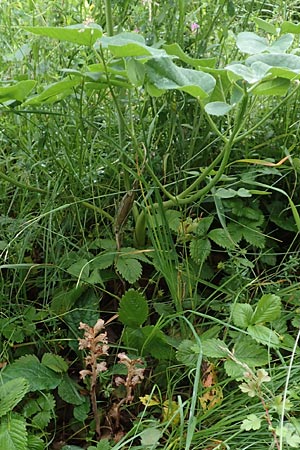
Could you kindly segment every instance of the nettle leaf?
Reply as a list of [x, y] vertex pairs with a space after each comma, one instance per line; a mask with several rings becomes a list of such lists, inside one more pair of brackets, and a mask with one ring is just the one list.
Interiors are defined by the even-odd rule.
[[129, 289], [123, 296], [120, 301], [120, 306], [118, 311], [119, 319], [123, 324], [133, 328], [136, 328], [142, 325], [146, 320], [148, 316], [149, 311], [147, 301], [143, 295], [139, 292], [133, 289]]
[[211, 339], [207, 339], [203, 341], [203, 346], [202, 350], [204, 355], [208, 357], [215, 358], [221, 358], [228, 357], [229, 353], [229, 350], [226, 344], [222, 340], [213, 338]]
[[0, 448], [4, 450], [24, 450], [28, 448], [27, 444], [27, 440], [26, 421], [20, 415], [18, 418], [6, 416], [1, 422], [0, 427]]
[[56, 355], [52, 353], [45, 353], [42, 358], [42, 364], [47, 367], [58, 373], [67, 372], [68, 368], [68, 365], [62, 357], [58, 355]]
[[214, 219], [214, 216], [212, 215], [207, 217], [201, 218], [197, 225], [196, 230], [196, 235], [199, 237], [204, 237], [207, 233]]
[[98, 24], [94, 23], [87, 24], [78, 24], [65, 27], [29, 27], [27, 26], [23, 28], [29, 32], [34, 34], [52, 38], [56, 39], [60, 41], [64, 41], [69, 42], [80, 45], [91, 46], [96, 42], [96, 40], [102, 36], [102, 28]]
[[253, 315], [253, 311], [252, 307], [248, 304], [245, 304], [237, 303], [233, 305], [232, 310], [232, 315], [234, 324], [238, 327], [240, 327], [244, 329], [248, 327], [252, 322], [251, 321]]
[[256, 34], [252, 32], [242, 32], [238, 34], [236, 41], [237, 46], [241, 52], [249, 54], [254, 54], [261, 53], [268, 49], [268, 42], [266, 38], [261, 37]]
[[148, 82], [149, 82], [161, 91], [176, 89], [186, 92], [195, 97], [204, 98], [208, 97], [212, 92], [215, 86], [215, 81], [214, 77], [207, 73], [191, 69], [187, 69], [176, 66], [169, 58], [155, 58], [150, 60], [145, 64]]
[[198, 264], [203, 264], [211, 252], [211, 244], [209, 239], [193, 239], [190, 243], [190, 254], [192, 259]]
[[272, 330], [262, 325], [250, 325], [247, 329], [248, 332], [250, 336], [258, 342], [268, 346], [271, 347], [277, 347], [280, 345], [280, 341], [277, 334]]
[[2, 378], [4, 382], [17, 378], [17, 377], [24, 378], [29, 382], [29, 391], [44, 390], [49, 390], [54, 389], [58, 386], [61, 381], [61, 375], [48, 368], [41, 363], [35, 355], [27, 355], [18, 359], [13, 363], [5, 367], [2, 371]]
[[4, 87], [0, 87], [0, 103], [4, 103], [11, 100], [16, 100], [21, 102], [26, 98], [36, 85], [36, 81], [32, 80], [23, 80], [13, 85]]
[[126, 257], [126, 255], [120, 255], [116, 260], [115, 265], [116, 269], [124, 279], [130, 283], [134, 283], [141, 277], [142, 273], [142, 265], [137, 259], [131, 258]]
[[206, 104], [204, 110], [205, 108], [206, 113], [217, 116], [222, 116], [228, 113], [233, 107], [233, 105], [228, 104], [224, 102], [218, 101], [214, 101], [216, 102], [211, 102]]
[[255, 228], [249, 228], [245, 226], [242, 231], [243, 236], [246, 241], [253, 246], [259, 248], [263, 249], [265, 247], [266, 241], [265, 237], [259, 229]]
[[187, 366], [188, 367], [196, 367], [199, 357], [200, 349], [196, 344], [195, 342], [187, 339], [184, 339], [180, 344], [176, 352], [176, 359], [181, 363]]
[[233, 250], [236, 246], [236, 244], [230, 236], [228, 231], [222, 228], [217, 228], [212, 230], [208, 233], [208, 237], [221, 247], [229, 250]]
[[16, 378], [11, 380], [0, 386], [0, 417], [1, 417], [12, 411], [15, 406], [21, 401], [29, 389], [29, 385], [28, 381], [24, 378]]
[[257, 324], [266, 322], [270, 322], [274, 321], [280, 317], [281, 313], [281, 300], [279, 296], [270, 293], [262, 296], [258, 302], [254, 313], [252, 319], [252, 324]]

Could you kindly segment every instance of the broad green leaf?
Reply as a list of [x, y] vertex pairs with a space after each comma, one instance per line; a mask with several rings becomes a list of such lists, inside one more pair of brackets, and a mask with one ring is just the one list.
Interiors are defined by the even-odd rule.
[[192, 58], [185, 53], [177, 43], [172, 43], [174, 44], [167, 45], [163, 45], [163, 47], [167, 53], [167, 54], [178, 57], [179, 59], [189, 65], [197, 68], [198, 67], [208, 67], [212, 68], [215, 67], [216, 62], [216, 58], [204, 58], [198, 59]]
[[72, 93], [74, 88], [82, 82], [78, 79], [70, 79], [68, 78], [61, 81], [52, 84], [46, 87], [43, 92], [39, 94], [32, 97], [23, 103], [26, 105], [37, 105], [43, 103], [49, 104], [61, 100], [66, 97]]
[[236, 196], [237, 194], [236, 190], [235, 190], [231, 188], [219, 188], [215, 193], [216, 196], [222, 198], [232, 198]]
[[181, 215], [180, 211], [172, 210], [170, 209], [165, 212], [166, 219], [169, 227], [172, 231], [177, 232], [178, 232], [180, 226], [181, 220]]
[[252, 324], [251, 320], [253, 315], [253, 310], [251, 306], [251, 305], [244, 303], [245, 304], [239, 303], [237, 303], [233, 305], [232, 309], [232, 313], [233, 321], [236, 326], [244, 329], [248, 327], [251, 323]]
[[87, 25], [85, 24], [78, 24], [65, 27], [23, 27], [26, 31], [42, 36], [53, 38], [61, 41], [65, 41], [80, 45], [91, 46], [96, 42], [96, 40], [102, 36], [102, 30], [100, 26], [95, 23], [91, 23]]
[[114, 262], [116, 254], [116, 251], [110, 251], [108, 252], [104, 252], [95, 257], [91, 262], [91, 268], [101, 269], [105, 269], [111, 266]]
[[221, 116], [227, 114], [233, 107], [233, 105], [230, 105], [224, 102], [219, 101], [215, 101], [215, 102], [206, 103], [205, 108], [206, 113], [211, 114], [209, 115]]
[[236, 43], [240, 51], [244, 53], [251, 54], [255, 54], [260, 53], [264, 51], [268, 48], [268, 42], [266, 38], [261, 37], [256, 34], [252, 32], [242, 32], [237, 35]]
[[84, 422], [87, 418], [91, 408], [90, 403], [89, 397], [85, 396], [85, 400], [82, 404], [74, 406], [73, 412], [74, 418], [80, 422]]
[[70, 404], [75, 405], [79, 405], [83, 403], [84, 403], [84, 397], [80, 395], [80, 391], [81, 387], [72, 379], [66, 374], [63, 377], [62, 382], [59, 384], [58, 389], [58, 393], [61, 398], [61, 399]]
[[4, 382], [14, 379], [18, 377], [24, 378], [29, 382], [29, 391], [45, 390], [49, 390], [54, 389], [58, 386], [61, 381], [61, 374], [59, 374], [41, 364], [37, 357], [34, 355], [26, 355], [16, 360], [11, 364], [5, 367], [2, 371], [2, 378]]
[[155, 358], [159, 360], [165, 359], [169, 360], [171, 355], [171, 349], [170, 345], [166, 341], [166, 337], [164, 333], [160, 329], [153, 325], [149, 325], [141, 328], [142, 335], [142, 339], [140, 343], [141, 345], [141, 355], [149, 354]]
[[244, 239], [250, 244], [255, 247], [263, 249], [265, 246], [265, 237], [259, 229], [252, 228], [245, 226], [242, 231]]
[[1, 421], [0, 428], [0, 448], [4, 450], [28, 450], [27, 443], [27, 438], [26, 423], [24, 419], [20, 417], [18, 418], [11, 418], [7, 416]]
[[214, 217], [215, 216], [211, 215], [200, 219], [197, 225], [196, 231], [196, 235], [199, 237], [205, 237], [214, 219]]
[[67, 291], [66, 290], [62, 290], [56, 293], [53, 297], [50, 305], [50, 309], [53, 313], [58, 315], [63, 314], [68, 311], [71, 310], [75, 303], [83, 294], [87, 288], [84, 285], [80, 286], [71, 289]]
[[251, 192], [247, 189], [243, 188], [239, 188], [237, 192], [237, 194], [239, 197], [246, 198], [252, 197], [252, 192]]
[[256, 86], [251, 90], [252, 94], [258, 95], [269, 96], [267, 95], [278, 96], [284, 96], [287, 92], [290, 86], [290, 82], [289, 79], [285, 78], [276, 78], [276, 79], [265, 81], [263, 81]]
[[29, 385], [28, 381], [24, 378], [19, 377], [9, 381], [4, 384], [0, 385], [0, 417], [1, 417], [12, 411], [17, 404], [21, 401], [29, 389]]
[[67, 270], [67, 272], [76, 278], [84, 280], [88, 278], [89, 274], [89, 262], [87, 259], [83, 258], [73, 263]]
[[147, 78], [150, 83], [160, 90], [166, 90], [177, 89], [186, 92], [195, 97], [203, 99], [209, 96], [215, 87], [215, 79], [209, 74], [199, 71], [178, 67], [168, 58], [155, 58], [148, 61], [145, 65]]
[[236, 246], [236, 244], [230, 236], [228, 231], [222, 228], [217, 228], [212, 230], [208, 233], [208, 237], [218, 245], [223, 248], [230, 250], [233, 250]]
[[127, 74], [130, 81], [130, 82], [136, 86], [142, 86], [144, 82], [145, 74], [145, 70], [144, 65], [135, 59], [133, 58], [129, 58], [126, 63]]
[[125, 254], [123, 257], [122, 253], [116, 260], [115, 265], [116, 269], [122, 277], [123, 278], [127, 281], [132, 284], [134, 283], [141, 277], [142, 273], [142, 266], [140, 262], [136, 259], [132, 258], [128, 258]]
[[266, 76], [270, 66], [266, 64], [262, 64], [261, 62], [256, 64], [255, 63], [250, 66], [247, 66], [240, 63], [230, 64], [225, 67], [229, 73], [228, 75], [231, 80], [234, 81], [241, 79], [246, 81], [251, 84], [256, 83], [261, 80]]
[[280, 345], [280, 341], [276, 333], [272, 330], [262, 325], [250, 325], [247, 329], [248, 332], [250, 336], [258, 342], [268, 346], [271, 347], [277, 347]]
[[279, 318], [281, 314], [281, 300], [279, 296], [270, 293], [262, 296], [258, 302], [256, 308], [252, 317], [252, 324], [259, 324], [267, 322], [272, 322]]
[[46, 445], [44, 441], [40, 438], [37, 436], [33, 435], [29, 435], [27, 441], [27, 443], [28, 449], [33, 450], [45, 450]]
[[277, 31], [276, 26], [275, 26], [269, 22], [260, 18], [254, 18], [253, 20], [259, 28], [263, 30], [268, 33], [276, 35], [277, 33]]
[[294, 37], [292, 34], [287, 33], [279, 37], [276, 41], [271, 44], [268, 50], [271, 53], [285, 53], [290, 47], [293, 43]]
[[275, 53], [275, 54], [266, 53], [264, 54], [253, 55], [247, 58], [246, 63], [247, 64], [251, 65], [256, 62], [261, 62], [269, 66], [270, 68], [273, 67], [288, 69], [296, 74], [300, 74], [300, 57], [292, 54], [285, 54], [283, 53], [279, 54]]
[[182, 363], [188, 367], [196, 367], [199, 358], [200, 348], [199, 349], [198, 347], [199, 351], [195, 351], [197, 347], [195, 342], [187, 339], [185, 339], [180, 343], [176, 352], [176, 359], [181, 363]]
[[67, 372], [68, 368], [68, 365], [62, 357], [58, 355], [56, 355], [52, 353], [45, 353], [42, 358], [41, 363], [45, 366], [49, 368], [58, 373], [60, 373]]
[[148, 316], [148, 305], [146, 300], [144, 296], [139, 292], [133, 289], [129, 289], [123, 296], [120, 301], [120, 306], [118, 311], [119, 315], [119, 319], [123, 324], [128, 326], [134, 328], [141, 326], [146, 320]]
[[161, 57], [159, 56], [167, 57], [166, 52], [163, 50], [152, 47], [146, 45], [145, 40], [142, 35], [135, 33], [125, 32], [112, 36], [104, 36], [96, 42], [96, 47], [100, 45], [104, 48], [108, 48], [112, 52], [115, 57], [140, 57], [145, 56], [147, 60], [149, 57]]
[[286, 21], [284, 21], [281, 26], [281, 32], [284, 33], [288, 33], [299, 34], [300, 32], [300, 23], [295, 24], [295, 23], [290, 22]]
[[246, 419], [244, 419], [241, 425], [241, 430], [249, 431], [252, 430], [257, 430], [261, 428], [261, 419], [257, 416], [254, 414], [249, 414], [251, 415], [247, 415]]
[[23, 80], [13, 85], [4, 87], [0, 87], [0, 103], [4, 103], [11, 100], [16, 100], [21, 102], [26, 98], [36, 85], [36, 81], [32, 80]]
[[215, 358], [221, 358], [228, 357], [229, 355], [229, 350], [227, 346], [224, 342], [219, 339], [211, 338], [213, 339], [208, 339], [203, 341], [203, 345], [202, 350], [204, 355], [208, 357]]
[[158, 429], [155, 427], [149, 427], [145, 429], [144, 429], [140, 435], [141, 443], [142, 446], [146, 448], [150, 446], [152, 448], [157, 444], [159, 440], [162, 436], [162, 432]]
[[[259, 367], [264, 365], [268, 363], [269, 359], [269, 355], [267, 349], [266, 349], [254, 342], [252, 338], [248, 336], [241, 336], [235, 345], [233, 352], [236, 359], [242, 363], [248, 364], [247, 365], [252, 368], [255, 367]], [[243, 373], [245, 370], [243, 367]]]
[[190, 254], [193, 260], [198, 264], [203, 264], [210, 254], [211, 252], [211, 244], [209, 239], [205, 238], [201, 239], [193, 239], [190, 243]]

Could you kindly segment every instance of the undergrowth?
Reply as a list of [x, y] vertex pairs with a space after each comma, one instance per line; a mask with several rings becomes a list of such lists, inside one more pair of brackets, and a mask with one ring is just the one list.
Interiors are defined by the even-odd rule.
[[128, 2], [45, 2], [24, 0], [1, 5], [2, 74], [1, 79], [0, 260], [0, 449], [16, 450], [201, 449], [287, 449], [300, 447], [298, 342], [300, 321], [299, 268], [299, 110], [299, 7], [295, 1], [287, 8], [283, 2], [251, 1], [184, 2]]

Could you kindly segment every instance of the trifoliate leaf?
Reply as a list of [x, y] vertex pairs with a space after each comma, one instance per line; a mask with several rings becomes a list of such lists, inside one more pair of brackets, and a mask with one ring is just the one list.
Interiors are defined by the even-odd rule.
[[202, 350], [204, 355], [208, 357], [215, 358], [221, 358], [228, 357], [229, 353], [229, 350], [226, 344], [222, 341], [223, 340], [211, 338], [213, 339], [208, 339], [204, 341], [203, 342], [203, 346]]
[[[187, 339], [181, 342], [176, 353], [176, 359], [180, 362], [184, 364], [188, 367], [195, 367], [197, 366], [197, 362], [199, 358], [200, 348], [197, 346], [195, 346], [195, 342]], [[198, 348], [198, 352], [197, 353], [196, 348]]]
[[276, 333], [272, 330], [262, 325], [253, 325], [249, 326], [247, 330], [250, 336], [258, 342], [271, 347], [277, 347], [280, 345], [280, 341]]
[[123, 257], [120, 255], [116, 260], [115, 265], [117, 270], [124, 279], [130, 283], [134, 283], [141, 277], [142, 273], [142, 266], [140, 262], [136, 259]]
[[6, 416], [2, 420], [0, 426], [0, 448], [4, 450], [22, 450], [27, 449], [27, 440], [26, 421], [20, 416], [17, 418]]
[[42, 358], [42, 364], [47, 367], [58, 373], [67, 372], [68, 368], [68, 365], [62, 357], [58, 355], [55, 355], [51, 353], [45, 353]]
[[226, 230], [222, 228], [217, 228], [212, 230], [208, 233], [208, 237], [221, 247], [229, 250], [233, 250], [236, 246], [236, 244], [233, 239], [229, 234], [228, 230]]
[[12, 411], [15, 406], [21, 401], [29, 389], [29, 384], [25, 378], [16, 378], [9, 381], [4, 384], [0, 385], [0, 417], [1, 417]]

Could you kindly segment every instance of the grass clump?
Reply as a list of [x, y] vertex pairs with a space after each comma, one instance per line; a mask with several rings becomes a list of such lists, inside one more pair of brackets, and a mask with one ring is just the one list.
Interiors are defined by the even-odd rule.
[[0, 325], [1, 378], [0, 385], [0, 441], [4, 449], [114, 449], [125, 448], [178, 449], [299, 448], [298, 374], [299, 306], [299, 156], [297, 152], [299, 77], [297, 6], [288, 12], [281, 2], [210, 3], [184, 2], [117, 2], [65, 2], [61, 4], [22, 1], [3, 6], [1, 27], [3, 38], [1, 106]]

